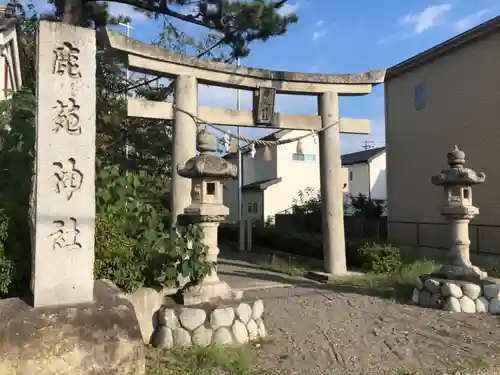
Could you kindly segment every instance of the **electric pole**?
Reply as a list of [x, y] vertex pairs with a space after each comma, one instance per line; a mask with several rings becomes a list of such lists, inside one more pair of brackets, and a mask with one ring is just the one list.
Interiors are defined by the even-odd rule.
[[362, 142], [362, 147], [365, 151], [369, 149], [372, 149], [374, 147], [373, 144], [374, 142], [373, 141], [365, 140], [363, 141]]

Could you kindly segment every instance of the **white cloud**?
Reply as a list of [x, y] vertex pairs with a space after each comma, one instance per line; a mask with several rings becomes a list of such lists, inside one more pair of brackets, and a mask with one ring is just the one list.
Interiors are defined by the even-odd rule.
[[313, 32], [312, 38], [313, 40], [317, 40], [323, 37], [327, 34], [327, 30], [320, 30]]
[[279, 14], [283, 16], [289, 15], [291, 13], [295, 13], [298, 9], [300, 5], [299, 2], [297, 2], [293, 4], [289, 3], [285, 3], [278, 11]]
[[458, 32], [462, 32], [475, 26], [481, 22], [485, 19], [487, 15], [491, 13], [492, 9], [482, 9], [459, 20], [454, 23], [454, 29]]
[[318, 20], [315, 24], [316, 27], [319, 27], [323, 25], [324, 24], [324, 20]]
[[419, 13], [410, 13], [401, 18], [398, 22], [402, 25], [406, 25], [411, 26], [414, 34], [419, 35], [425, 31], [435, 27], [439, 25], [442, 20], [444, 15], [449, 12], [452, 8], [452, 4], [441, 4], [439, 5], [429, 6]]

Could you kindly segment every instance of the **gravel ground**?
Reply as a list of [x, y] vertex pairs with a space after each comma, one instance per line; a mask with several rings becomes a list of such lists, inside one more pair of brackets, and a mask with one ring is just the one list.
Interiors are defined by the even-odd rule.
[[253, 291], [249, 291], [244, 294], [263, 298], [266, 311], [266, 324], [272, 337], [259, 348], [258, 364], [264, 374], [307, 374], [311, 375], [330, 374], [368, 374], [413, 373], [420, 371], [431, 374], [457, 373], [468, 374], [487, 371], [491, 372], [498, 362], [500, 343], [499, 319], [492, 315], [473, 315], [461, 313], [451, 313], [401, 304], [392, 300], [363, 294], [341, 291], [335, 286], [311, 285]]

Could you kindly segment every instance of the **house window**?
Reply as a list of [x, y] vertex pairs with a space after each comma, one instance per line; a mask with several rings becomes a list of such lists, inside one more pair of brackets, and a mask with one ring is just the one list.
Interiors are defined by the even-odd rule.
[[349, 181], [353, 181], [353, 171], [349, 171]]
[[419, 110], [425, 108], [426, 104], [425, 85], [423, 83], [417, 84], [414, 89], [414, 104], [415, 110]]
[[252, 213], [256, 214], [258, 211], [258, 203], [256, 202], [251, 202], [247, 204], [247, 211], [248, 213]]
[[293, 153], [292, 156], [292, 160], [295, 161], [316, 162], [316, 155], [314, 154], [301, 154]]

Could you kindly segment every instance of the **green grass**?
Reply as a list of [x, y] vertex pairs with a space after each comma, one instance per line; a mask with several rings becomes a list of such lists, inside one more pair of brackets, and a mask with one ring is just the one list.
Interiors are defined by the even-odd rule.
[[216, 346], [201, 347], [201, 345], [185, 349], [175, 349], [171, 350], [157, 349], [148, 346], [146, 350], [147, 366], [146, 375], [252, 375], [257, 374], [253, 364], [255, 359], [255, 353], [250, 346], [246, 346], [237, 348]]
[[440, 264], [434, 261], [425, 260], [421, 261], [416, 260], [410, 263], [404, 264], [395, 273], [370, 273], [370, 272], [360, 275], [341, 277], [331, 281], [332, 284], [349, 285], [367, 288], [407, 288], [415, 286], [415, 278], [421, 275], [433, 272], [439, 269]]
[[273, 254], [268, 256], [266, 260], [259, 262], [259, 266], [265, 269], [278, 272], [292, 276], [304, 276], [309, 267], [307, 264], [303, 264], [299, 262], [292, 256], [285, 258]]

